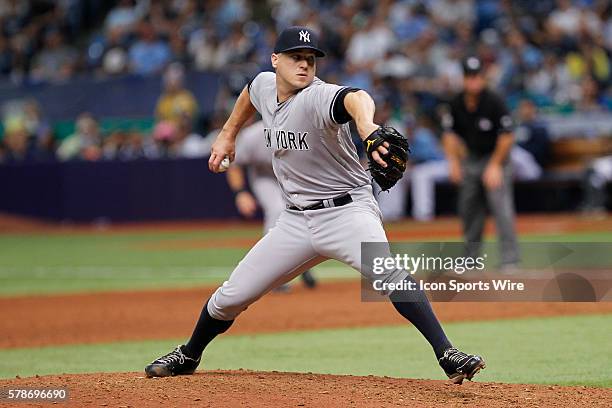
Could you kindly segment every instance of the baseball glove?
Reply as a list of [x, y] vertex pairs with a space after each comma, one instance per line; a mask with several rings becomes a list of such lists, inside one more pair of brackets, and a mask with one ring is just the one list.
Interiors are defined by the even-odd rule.
[[[397, 183], [402, 177], [405, 170], [410, 150], [407, 139], [392, 127], [382, 126], [373, 132], [363, 141], [369, 162], [369, 170], [373, 178], [383, 191], [387, 191]], [[379, 153], [383, 160], [387, 163], [387, 168], [383, 167], [373, 159], [372, 154], [375, 151], [386, 142], [390, 145], [387, 148], [388, 152], [385, 156]]]

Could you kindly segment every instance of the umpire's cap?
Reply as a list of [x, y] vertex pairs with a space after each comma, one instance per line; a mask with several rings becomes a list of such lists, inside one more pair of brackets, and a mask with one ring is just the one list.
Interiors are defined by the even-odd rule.
[[482, 62], [478, 57], [474, 56], [468, 56], [463, 60], [462, 64], [464, 75], [468, 76], [475, 75], [479, 74], [482, 70]]
[[274, 50], [274, 53], [279, 53], [302, 49], [312, 49], [317, 57], [324, 57], [325, 53], [318, 46], [318, 35], [312, 30], [306, 27], [300, 26], [293, 26], [287, 28], [282, 31], [277, 39]]

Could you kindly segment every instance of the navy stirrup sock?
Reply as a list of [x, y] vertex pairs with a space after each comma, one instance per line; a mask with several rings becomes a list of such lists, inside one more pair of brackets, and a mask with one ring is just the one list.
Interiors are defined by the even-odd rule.
[[[444, 355], [444, 351], [452, 346], [445, 334], [425, 294], [422, 290], [406, 292], [396, 291], [389, 296], [392, 303], [396, 310], [416, 327], [431, 345], [438, 359]], [[407, 276], [404, 280], [415, 282], [411, 276]]]
[[211, 316], [210, 315], [207, 309], [208, 302], [206, 302], [203, 308], [197, 323], [191, 337], [185, 347], [186, 354], [190, 357], [198, 359], [205, 348], [217, 335], [226, 332], [233, 323], [234, 320], [225, 321], [216, 319]]

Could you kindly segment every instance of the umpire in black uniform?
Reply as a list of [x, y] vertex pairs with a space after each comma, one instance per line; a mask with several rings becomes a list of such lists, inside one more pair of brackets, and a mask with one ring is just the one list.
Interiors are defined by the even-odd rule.
[[508, 157], [514, 141], [512, 130], [512, 120], [504, 103], [500, 97], [486, 88], [486, 81], [482, 72], [482, 62], [476, 57], [468, 57], [463, 61], [464, 77], [464, 90], [451, 100], [448, 110], [442, 117], [444, 150], [447, 156], [451, 181], [459, 185], [459, 211], [463, 225], [463, 233], [469, 256], [478, 256], [487, 212], [487, 204], [494, 217], [501, 246], [501, 269], [512, 269], [518, 264], [519, 256], [515, 230], [515, 219], [511, 170]]

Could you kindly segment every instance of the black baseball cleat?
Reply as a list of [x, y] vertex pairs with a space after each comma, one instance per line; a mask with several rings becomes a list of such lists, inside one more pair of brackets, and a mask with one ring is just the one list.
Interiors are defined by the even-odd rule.
[[306, 270], [308, 271], [303, 272], [301, 276], [303, 282], [306, 287], [310, 289], [314, 289], [316, 287], [317, 283], [316, 279], [315, 278], [310, 270]]
[[191, 358], [184, 354], [184, 346], [180, 345], [173, 351], [157, 359], [147, 366], [145, 368], [146, 377], [163, 377], [181, 375], [189, 375], [194, 373], [200, 362], [201, 358], [195, 359]]
[[439, 358], [439, 363], [442, 368], [451, 381], [456, 384], [461, 384], [464, 379], [471, 380], [475, 374], [486, 367], [484, 360], [480, 356], [467, 354], [462, 352], [455, 348], [450, 348], [445, 351], [443, 357]]

